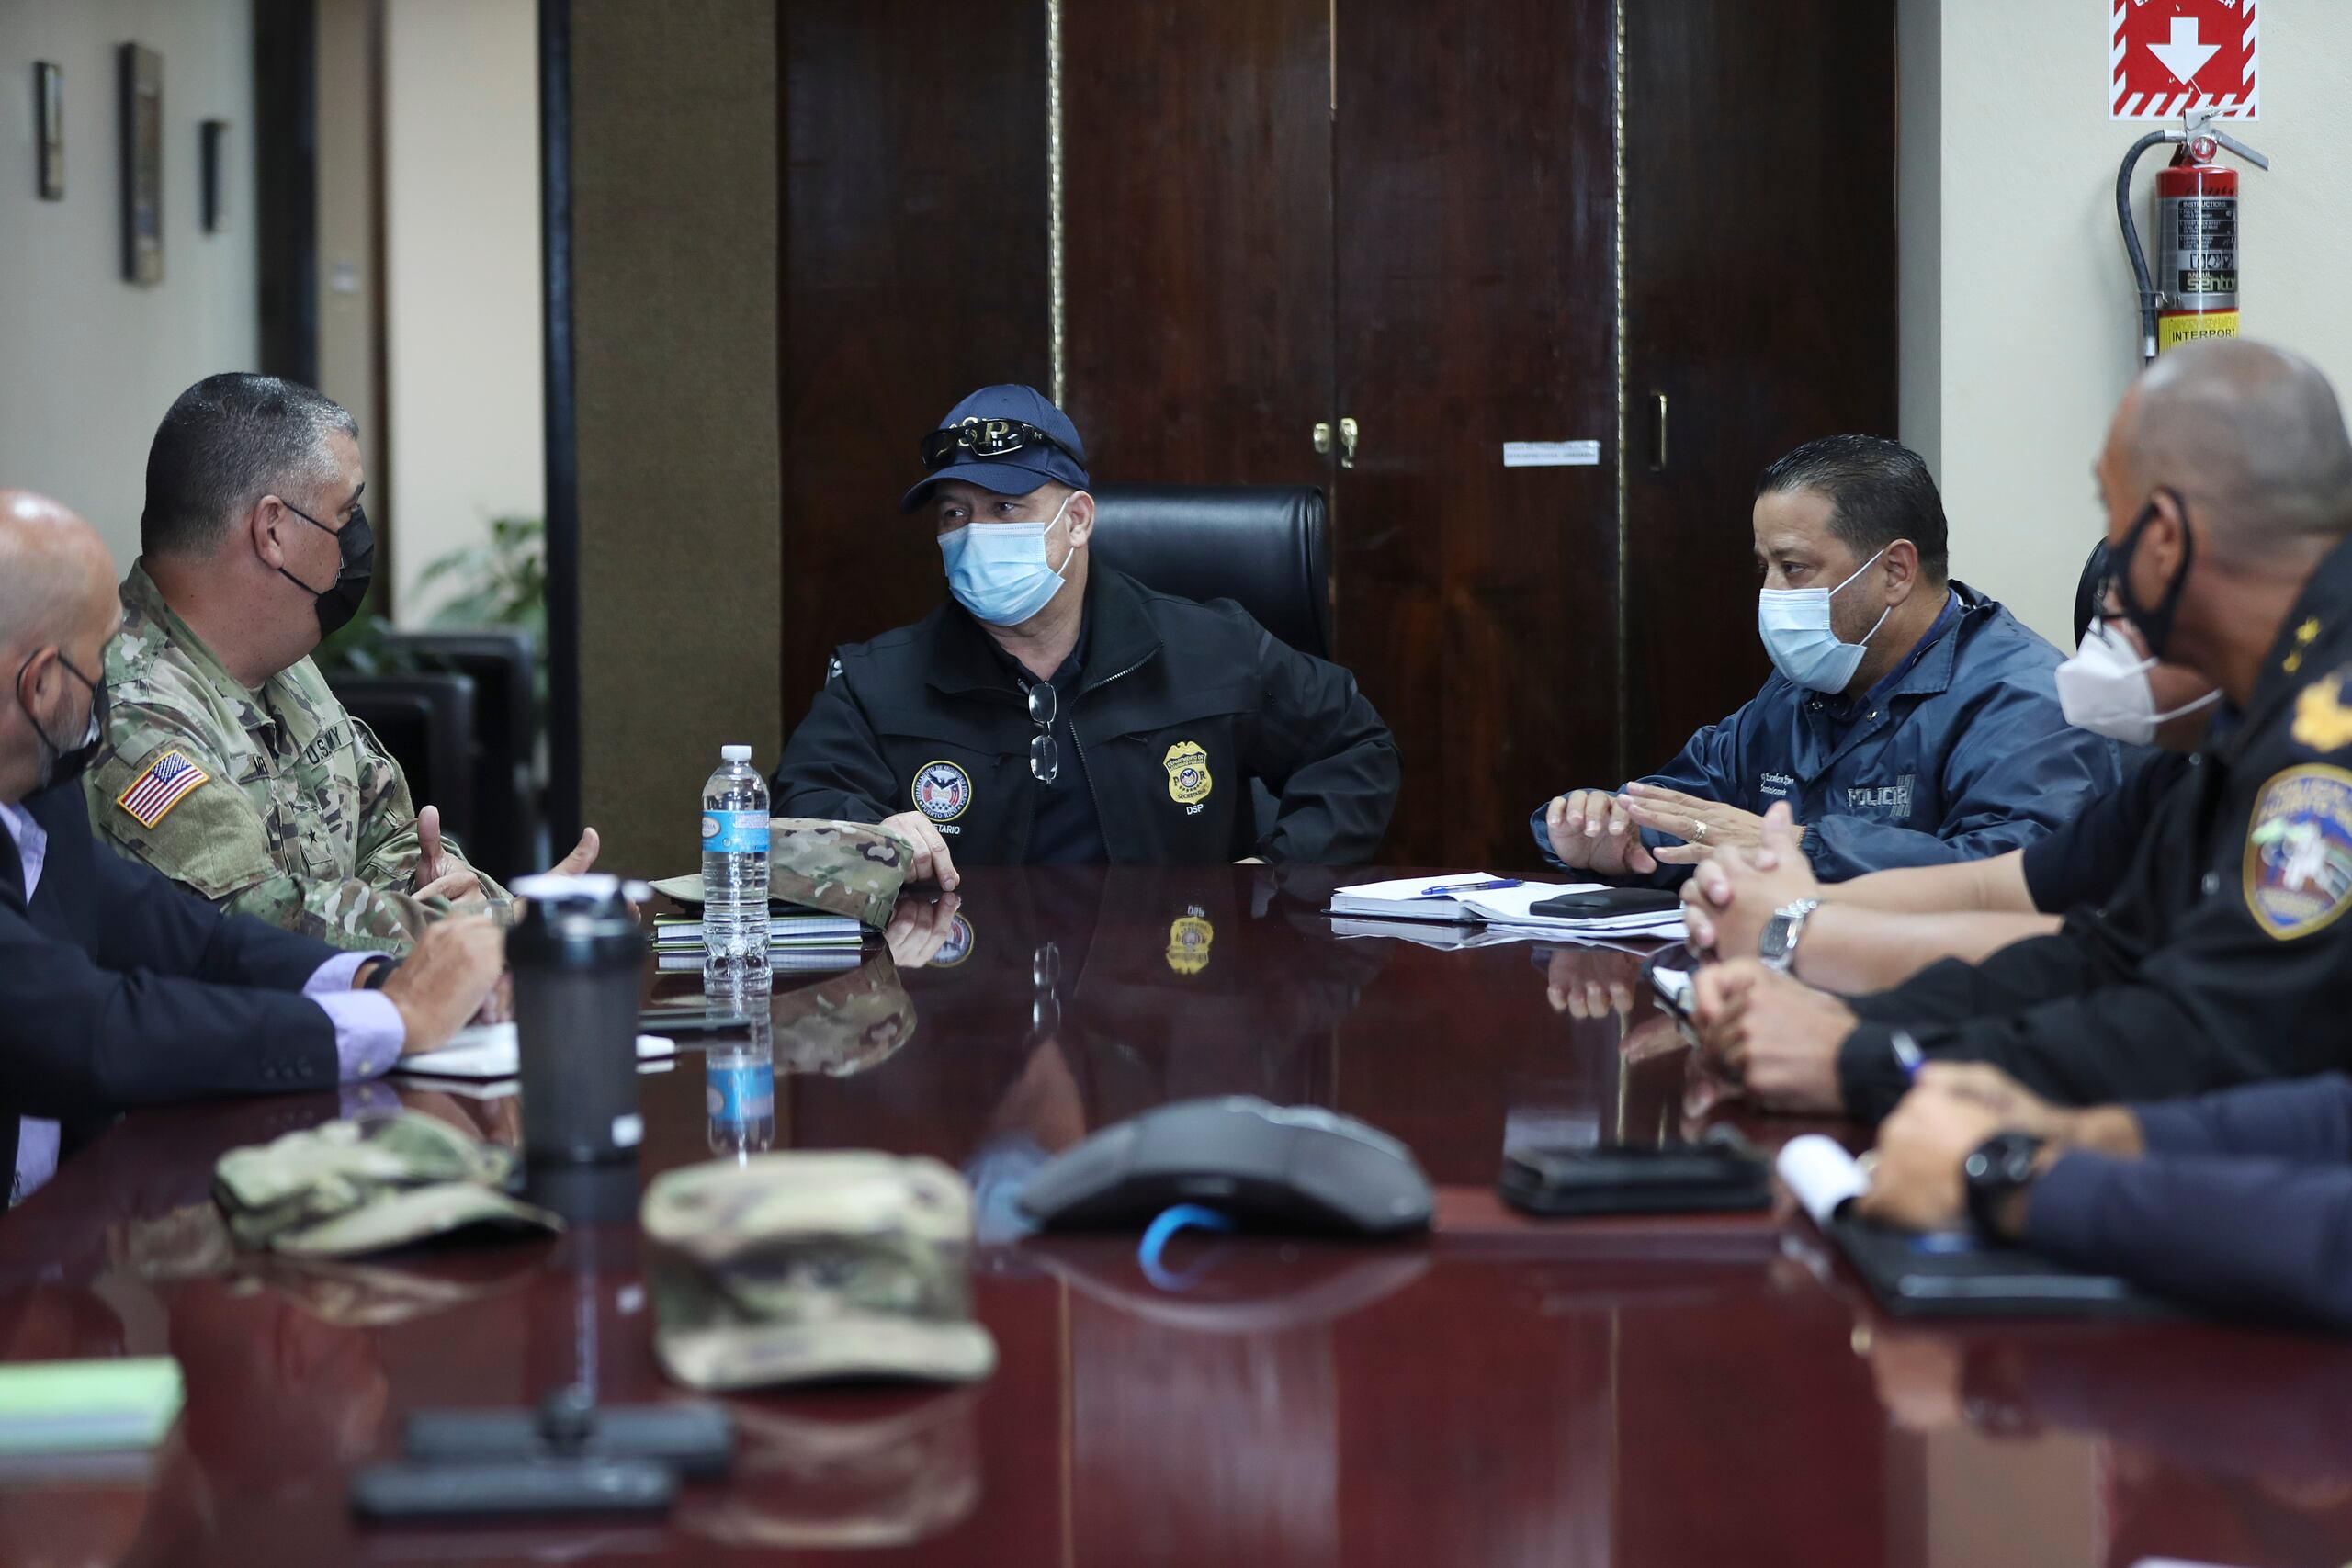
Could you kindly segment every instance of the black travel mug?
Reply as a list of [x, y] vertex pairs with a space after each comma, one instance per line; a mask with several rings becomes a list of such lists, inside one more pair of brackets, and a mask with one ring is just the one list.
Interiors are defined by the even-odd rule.
[[638, 1090], [636, 1041], [646, 941], [615, 876], [594, 875], [523, 877], [514, 890], [526, 908], [505, 938], [518, 1035], [525, 1153], [535, 1180], [544, 1168], [631, 1164], [643, 1136]]

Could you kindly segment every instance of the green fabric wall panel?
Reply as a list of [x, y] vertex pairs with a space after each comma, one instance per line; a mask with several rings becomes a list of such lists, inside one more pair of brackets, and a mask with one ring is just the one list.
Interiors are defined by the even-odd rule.
[[749, 743], [763, 771], [782, 746], [777, 643], [781, 582], [778, 384], [776, 8], [771, 0], [573, 0], [571, 31], [574, 312], [580, 535], [582, 791], [585, 816], [605, 837], [605, 867], [636, 874], [669, 874], [695, 866], [697, 792], [725, 743]]

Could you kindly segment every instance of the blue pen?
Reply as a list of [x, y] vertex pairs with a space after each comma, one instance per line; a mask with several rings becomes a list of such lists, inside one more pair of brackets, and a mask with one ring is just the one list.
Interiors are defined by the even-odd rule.
[[1916, 1079], [1924, 1059], [1923, 1054], [1914, 1039], [1905, 1032], [1897, 1031], [1892, 1036], [1891, 1048], [1897, 1064], [1907, 1079]]
[[1433, 886], [1423, 889], [1417, 897], [1426, 897], [1454, 895], [1461, 893], [1514, 888], [1523, 886], [1521, 880], [1507, 878], [1497, 878], [1477, 882]]

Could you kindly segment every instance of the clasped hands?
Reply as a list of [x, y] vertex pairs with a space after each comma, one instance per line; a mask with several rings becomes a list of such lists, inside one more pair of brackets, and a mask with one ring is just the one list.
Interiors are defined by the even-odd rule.
[[[1686, 823], [1728, 818], [1734, 824], [1720, 837], [1711, 825], [1704, 838], [1715, 846], [1698, 861], [1681, 893], [1689, 943], [1694, 952], [1721, 959], [1699, 970], [1694, 986], [1691, 1024], [1705, 1064], [1761, 1105], [1778, 1110], [1835, 1113], [1844, 1110], [1837, 1069], [1838, 1050], [1857, 1021], [1846, 1004], [1763, 964], [1755, 956], [1764, 927], [1776, 909], [1795, 899], [1818, 896], [1820, 886], [1801, 850], [1801, 833], [1787, 805], [1780, 802], [1760, 817], [1726, 807], [1713, 807], [1717, 818], [1702, 818], [1667, 806], [1664, 816], [1682, 815]], [[1673, 800], [1690, 802], [1691, 797], [1663, 792]]]
[[[1697, 864], [1722, 848], [1753, 848], [1760, 843], [1764, 818], [1740, 808], [1651, 784], [1634, 782], [1618, 795], [1603, 790], [1577, 790], [1555, 798], [1546, 807], [1545, 823], [1551, 849], [1567, 869], [1589, 871], [1604, 875], [1648, 874], [1661, 865]], [[1648, 829], [1682, 841], [1651, 850], [1641, 838], [1639, 829]]]

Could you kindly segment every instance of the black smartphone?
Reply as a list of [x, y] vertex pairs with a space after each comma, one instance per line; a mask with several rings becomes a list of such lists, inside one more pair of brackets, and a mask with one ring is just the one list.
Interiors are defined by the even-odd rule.
[[1558, 918], [1586, 919], [1666, 912], [1680, 908], [1680, 896], [1677, 890], [1632, 887], [1610, 887], [1563, 894], [1531, 904], [1531, 914]]
[[1588, 1215], [1741, 1211], [1769, 1208], [1771, 1199], [1770, 1162], [1745, 1147], [1708, 1144], [1657, 1146], [1609, 1145], [1588, 1147], [1532, 1147], [1508, 1151], [1498, 1188], [1504, 1201], [1521, 1211], [1541, 1215]]

